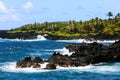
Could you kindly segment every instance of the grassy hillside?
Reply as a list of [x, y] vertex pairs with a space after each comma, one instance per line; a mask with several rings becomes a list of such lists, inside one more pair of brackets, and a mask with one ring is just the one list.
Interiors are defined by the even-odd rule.
[[113, 17], [111, 18], [112, 15], [107, 14], [109, 15], [109, 18], [107, 19], [100, 19], [97, 17], [93, 19], [86, 21], [77, 21], [73, 20], [60, 22], [49, 22], [39, 23], [35, 22], [34, 24], [28, 24], [24, 25], [19, 28], [14, 29], [10, 31], [10, 33], [14, 33], [23, 32], [23, 33], [28, 32], [33, 32], [39, 34], [45, 33], [50, 34], [61, 36], [82, 36], [82, 37], [86, 36], [90, 36], [90, 35], [92, 36], [100, 34], [111, 35], [113, 35], [120, 36], [120, 17], [119, 12], [113, 19]]

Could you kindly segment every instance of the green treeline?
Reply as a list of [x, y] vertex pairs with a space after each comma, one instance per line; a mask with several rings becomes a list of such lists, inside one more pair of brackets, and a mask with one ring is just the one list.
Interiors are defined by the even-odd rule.
[[18, 28], [11, 30], [11, 33], [24, 32], [22, 33], [29, 32], [34, 32], [38, 34], [43, 34], [43, 33], [56, 35], [61, 36], [82, 36], [82, 37], [86, 36], [90, 36], [90, 35], [92, 36], [100, 34], [111, 35], [113, 35], [120, 36], [120, 13], [116, 14], [118, 15], [113, 16], [112, 12], [110, 12], [107, 14], [108, 18], [109, 19], [101, 19], [97, 17], [87, 21], [77, 21], [73, 20], [60, 22], [49, 22], [39, 23], [35, 22], [34, 24], [28, 24], [24, 25], [19, 28]]

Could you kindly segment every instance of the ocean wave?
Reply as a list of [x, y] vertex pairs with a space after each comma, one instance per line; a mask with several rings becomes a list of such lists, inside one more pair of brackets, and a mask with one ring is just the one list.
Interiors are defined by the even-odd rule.
[[71, 70], [79, 73], [86, 72], [96, 73], [107, 74], [112, 74], [110, 73], [114, 74], [115, 72], [115, 74], [120, 73], [120, 66], [119, 68], [120, 64], [120, 63], [118, 63], [111, 66], [107, 65], [96, 65], [98, 66], [90, 65], [86, 66], [82, 67], [84, 66], [80, 67], [56, 67], [61, 70], [66, 70], [71, 71]]
[[59, 49], [54, 49], [44, 50], [47, 51], [51, 51], [56, 52], [60, 52], [60, 54], [64, 55], [68, 55], [68, 56], [72, 55], [73, 52], [69, 52], [69, 50], [64, 47], [65, 48]]
[[84, 39], [75, 39], [71, 40], [55, 40], [58, 42], [62, 42], [75, 43], [84, 43], [82, 42], [87, 43], [91, 43], [95, 42], [102, 43], [114, 43], [115, 41], [119, 41], [117, 40], [92, 40], [92, 41]]
[[45, 40], [47, 39], [43, 36], [48, 36], [46, 35], [41, 36], [43, 35], [37, 35], [37, 39], [41, 40]]
[[0, 42], [12, 41], [23, 42], [28, 42], [39, 41], [43, 41], [45, 40], [37, 39], [28, 39], [30, 40], [26, 39], [27, 40], [19, 39], [0, 39]]
[[4, 39], [0, 38], [0, 42], [11, 41], [25, 41], [29, 42], [36, 41], [42, 41], [47, 40], [44, 36], [40, 35], [38, 35], [36, 39], [24, 39], [26, 40], [22, 39]]
[[30, 53], [27, 55], [34, 56], [41, 56], [43, 54], [37, 53]]
[[75, 52], [69, 52], [69, 50], [65, 48], [63, 48], [61, 53], [60, 54], [64, 55], [68, 55], [69, 56], [73, 54]]
[[0, 65], [0, 70], [5, 72], [9, 72], [22, 73], [36, 73], [43, 72], [58, 71], [72, 71], [80, 73], [85, 72], [97, 73], [106, 74], [111, 74], [112, 72], [112, 74], [116, 73], [120, 73], [120, 66], [119, 68], [120, 64], [120, 63], [116, 63], [112, 65], [107, 64], [109, 65], [98, 65], [96, 66], [92, 65], [77, 67], [63, 67], [57, 66], [57, 69], [55, 70], [46, 70], [42, 68], [46, 68], [45, 67], [48, 63], [41, 64], [41, 68], [30, 68], [32, 67], [28, 68], [16, 68], [16, 62], [8, 62], [3, 64], [2, 65], [1, 67]]
[[16, 62], [8, 62], [4, 63], [1, 67], [0, 65], [0, 70], [5, 72], [9, 72], [22, 73], [33, 73], [46, 72], [51, 71], [49, 70], [42, 69], [42, 68], [46, 68], [45, 67], [48, 63], [41, 64], [41, 68], [33, 68], [32, 67], [28, 68], [16, 68]]
[[67, 48], [62, 48], [60, 49], [46, 49], [43, 51], [52, 51], [61, 52]]
[[81, 39], [82, 40], [76, 39], [72, 39], [74, 40], [56, 40], [56, 42], [62, 42], [75, 43], [82, 43], [83, 40]]

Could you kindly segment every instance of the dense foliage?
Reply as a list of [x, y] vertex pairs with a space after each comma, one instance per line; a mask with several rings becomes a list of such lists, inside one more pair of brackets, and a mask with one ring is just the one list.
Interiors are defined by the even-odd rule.
[[91, 36], [101, 34], [109, 35], [113, 35], [120, 36], [120, 13], [118, 13], [114, 18], [112, 12], [110, 12], [107, 14], [108, 18], [109, 19], [100, 19], [97, 17], [93, 19], [86, 21], [77, 21], [73, 20], [60, 22], [49, 22], [39, 23], [35, 22], [34, 24], [28, 24], [24, 25], [19, 28], [14, 29], [10, 32], [12, 33], [23, 32], [34, 32], [40, 34], [44, 33], [56, 35], [61, 36], [84, 36], [93, 35]]

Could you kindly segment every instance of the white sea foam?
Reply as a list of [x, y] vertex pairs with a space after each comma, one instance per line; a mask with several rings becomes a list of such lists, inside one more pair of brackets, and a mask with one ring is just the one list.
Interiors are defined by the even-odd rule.
[[98, 43], [113, 43], [119, 40], [104, 40], [102, 41], [98, 41]]
[[34, 56], [41, 56], [43, 54], [35, 53], [29, 53], [29, 55]]
[[37, 39], [42, 40], [47, 40], [45, 39], [47, 38], [43, 37], [47, 35], [41, 36], [43, 35], [39, 35], [38, 34]]
[[8, 63], [4, 63], [1, 67], [0, 65], [0, 69], [1, 71], [10, 72], [14, 72], [18, 73], [16, 72], [25, 73], [34, 73], [43, 72], [47, 72], [51, 70], [46, 70], [42, 68], [45, 68], [48, 63], [40, 64], [41, 66], [41, 68], [31, 68], [33, 67], [27, 68], [16, 68], [16, 62], [6, 62]]
[[69, 56], [73, 54], [75, 52], [69, 52], [69, 50], [65, 48], [63, 48], [61, 54], [64, 55], [68, 55]]
[[71, 40], [57, 40], [57, 42], [62, 42], [75, 43], [91, 43], [95, 42], [102, 43], [114, 43], [115, 41], [119, 41], [117, 40], [93, 40], [89, 41], [91, 40], [81, 39], [75, 39]]
[[83, 41], [78, 39], [74, 39], [72, 40], [55, 40], [58, 42], [62, 42], [75, 43], [81, 43]]
[[60, 54], [65, 55], [69, 55], [67, 56], [73, 55], [71, 54], [75, 52], [69, 52], [69, 50], [65, 48], [62, 49], [59, 49], [47, 50], [44, 51], [51, 51], [56, 52], [60, 52]]
[[45, 51], [52, 51], [61, 52], [65, 49], [63, 48], [59, 49], [47, 49], [49, 50], [45, 49]]
[[[69, 52], [69, 50], [65, 48], [61, 48], [63, 49], [46, 49], [44, 50], [43, 48], [43, 51], [47, 51], [43, 53], [45, 54], [43, 55], [47, 54], [48, 55], [52, 55], [53, 53], [51, 52], [60, 52], [60, 54], [64, 55], [68, 55], [68, 56], [72, 55], [73, 52]], [[30, 54], [32, 56], [41, 56], [42, 54], [38, 51], [39, 52], [33, 52], [35, 53], [31, 52], [33, 53], [27, 53]], [[50, 51], [50, 52], [49, 53], [49, 51]]]
[[26, 39], [27, 40], [19, 39], [1, 39], [0, 43], [1, 42], [12, 41], [20, 41], [25, 42], [23, 41], [27, 42], [38, 41], [43, 41], [40, 39], [28, 39], [30, 40]]
[[[120, 63], [118, 63], [114, 64], [109, 66], [110, 65], [101, 65], [95, 66], [91, 65], [78, 67], [63, 67], [57, 66], [57, 69], [55, 70], [54, 71], [63, 71], [64, 70], [69, 71], [73, 71], [81, 73], [82, 72], [86, 72], [99, 73], [106, 74], [117, 73], [118, 72], [119, 74], [120, 70], [120, 66], [119, 68], [120, 64]], [[8, 62], [1, 65], [3, 66], [0, 66], [0, 70], [2, 71], [9, 72], [13, 72], [20, 73], [18, 72], [23, 73], [32, 73], [47, 72], [52, 71], [54, 70], [46, 70], [42, 68], [45, 68], [48, 63], [41, 64], [41, 68], [30, 68], [32, 67], [28, 68], [16, 68], [16, 62]]]
[[11, 41], [25, 41], [29, 42], [36, 41], [40, 41], [47, 40], [44, 36], [40, 35], [39, 36], [38, 34], [37, 39], [24, 39], [26, 40], [22, 39], [16, 39], [18, 38], [14, 39], [4, 39], [0, 38], [0, 42]]
[[46, 62], [42, 64], [40, 64], [42, 69], [46, 68], [46, 65], [49, 63]]
[[97, 73], [106, 74], [117, 73], [118, 72], [119, 74], [120, 70], [120, 66], [119, 68], [120, 62], [119, 65], [107, 66], [108, 65], [104, 66], [106, 65], [100, 66], [101, 65], [97, 66], [90, 65], [86, 66], [82, 67], [84, 66], [80, 67], [61, 67], [57, 66], [58, 69], [61, 70], [67, 70], [72, 71], [70, 70], [75, 71], [80, 73], [83, 72], [88, 72]]

